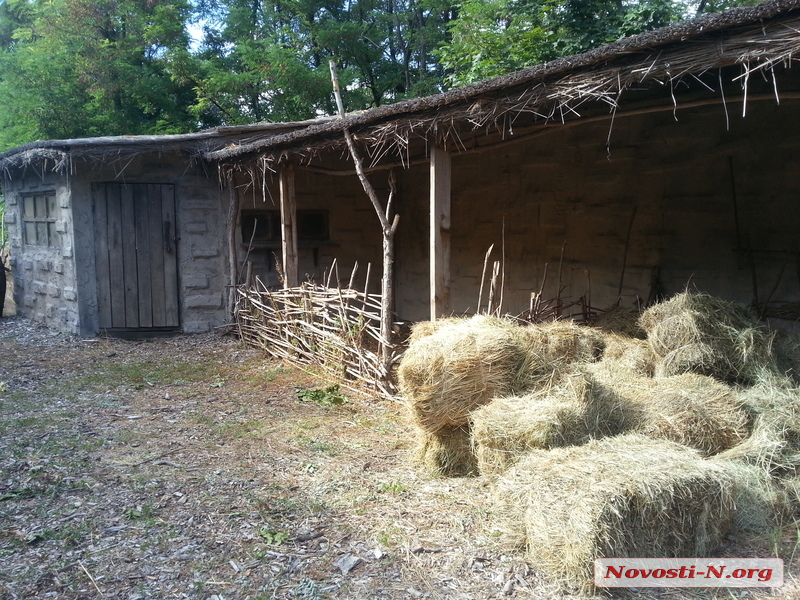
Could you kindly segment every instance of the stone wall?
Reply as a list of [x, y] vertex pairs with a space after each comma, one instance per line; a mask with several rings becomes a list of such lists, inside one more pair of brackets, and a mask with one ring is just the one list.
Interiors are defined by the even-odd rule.
[[[17, 312], [59, 331], [79, 333], [79, 313], [71, 210], [72, 202], [67, 178], [46, 174], [42, 175], [30, 169], [26, 177], [5, 181], [4, 192], [7, 206], [6, 221], [9, 231], [12, 276], [14, 281], [14, 298]], [[48, 209], [48, 216], [53, 222], [48, 235], [52, 236], [50, 244], [38, 245], [25, 234], [24, 198], [43, 194], [54, 195], [54, 201]]]

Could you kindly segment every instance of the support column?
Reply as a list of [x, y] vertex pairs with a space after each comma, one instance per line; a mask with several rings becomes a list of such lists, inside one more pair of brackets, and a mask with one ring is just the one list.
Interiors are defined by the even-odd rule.
[[299, 286], [298, 245], [294, 167], [290, 164], [282, 164], [279, 177], [280, 195], [281, 231], [282, 253], [282, 264], [284, 272], [284, 289]]
[[450, 314], [450, 226], [451, 204], [451, 158], [448, 152], [436, 146], [432, 146], [430, 158], [430, 317], [432, 321]]

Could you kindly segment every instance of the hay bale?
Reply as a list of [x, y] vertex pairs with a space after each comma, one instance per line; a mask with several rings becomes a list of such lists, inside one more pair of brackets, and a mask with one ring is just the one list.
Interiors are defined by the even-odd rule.
[[448, 477], [472, 475], [476, 473], [477, 469], [476, 457], [471, 446], [470, 430], [467, 426], [457, 427], [445, 426], [433, 433], [417, 428], [417, 446], [415, 454], [416, 461], [423, 466], [429, 474]]
[[735, 390], [709, 377], [689, 373], [670, 377], [650, 380], [650, 390], [639, 390], [638, 398], [644, 412], [642, 421], [637, 431], [652, 438], [674, 441], [699, 450], [706, 456], [714, 455], [738, 445], [750, 435], [751, 418]]
[[752, 432], [749, 437], [736, 446], [720, 454], [718, 458], [758, 466], [763, 470], [777, 476], [792, 475], [800, 465], [800, 388], [793, 386], [780, 376], [770, 380], [764, 379], [756, 386], [739, 391], [739, 397], [753, 418]]
[[530, 561], [555, 580], [586, 590], [591, 589], [593, 580], [592, 565], [596, 557], [667, 557], [708, 556], [722, 540], [731, 522], [734, 504], [731, 476], [723, 467], [701, 459], [695, 451], [678, 444], [637, 435], [626, 435], [589, 442], [585, 445], [534, 452], [509, 470], [496, 489], [497, 508], [512, 542], [524, 542]]
[[398, 368], [398, 378], [401, 393], [411, 409], [417, 425], [432, 433], [444, 426], [461, 426], [467, 424], [471, 412], [496, 397], [513, 395], [532, 389], [551, 385], [566, 368], [573, 363], [596, 360], [602, 353], [605, 341], [602, 333], [568, 322], [561, 322], [524, 326], [507, 319], [479, 316], [464, 320], [453, 320], [444, 323], [429, 335], [415, 339], [406, 352]]
[[606, 310], [599, 312], [593, 321], [593, 326], [604, 332], [630, 338], [645, 339], [647, 335], [639, 323], [641, 313], [637, 308], [629, 307], [613, 306]]
[[617, 434], [630, 427], [629, 417], [632, 413], [620, 397], [595, 387], [592, 380], [585, 373], [575, 373], [564, 377], [551, 389], [539, 390], [524, 396], [496, 399], [472, 413], [472, 441], [475, 448], [479, 472], [484, 475], [498, 475], [532, 450], [582, 444], [592, 439]]
[[776, 372], [777, 368], [772, 348], [773, 335], [750, 316], [744, 306], [720, 300], [707, 295], [684, 292], [663, 303], [652, 306], [641, 315], [640, 324], [647, 333], [647, 339], [659, 359], [656, 370], [656, 376], [667, 376], [690, 372], [711, 376], [733, 383], [755, 384], [766, 372]]
[[651, 438], [674, 441], [696, 449], [708, 456], [730, 449], [747, 439], [752, 429], [752, 419], [750, 411], [736, 390], [710, 377], [689, 373], [672, 377], [654, 378], [643, 377], [631, 368], [612, 361], [604, 361], [586, 367], [595, 380], [595, 388], [607, 388], [606, 394], [619, 396], [626, 401], [627, 417], [632, 429]]
[[418, 340], [433, 334], [444, 326], [456, 324], [455, 323], [464, 321], [466, 319], [454, 318], [449, 319], [442, 319], [435, 321], [421, 321], [414, 323], [411, 327], [411, 332], [407, 340], [409, 345], [412, 344]]
[[432, 433], [443, 427], [458, 427], [467, 424], [470, 412], [495, 397], [511, 393], [524, 357], [518, 334], [520, 327], [508, 321], [489, 317], [474, 317], [467, 320], [455, 320], [444, 323], [431, 334], [415, 340], [408, 348], [398, 368], [398, 378], [400, 390], [411, 410], [418, 426]]
[[607, 334], [606, 339], [606, 344], [601, 363], [609, 363], [628, 368], [638, 375], [645, 377], [653, 377], [656, 364], [658, 358], [646, 340], [638, 339], [615, 334]]
[[715, 463], [721, 466], [730, 474], [733, 484], [735, 510], [731, 530], [741, 533], [761, 533], [780, 526], [791, 513], [792, 505], [789, 495], [782, 483], [760, 467], [735, 461], [714, 459]]

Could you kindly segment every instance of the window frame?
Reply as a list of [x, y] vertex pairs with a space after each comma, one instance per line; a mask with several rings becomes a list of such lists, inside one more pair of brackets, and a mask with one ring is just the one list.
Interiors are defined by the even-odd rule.
[[[300, 209], [296, 213], [298, 245], [302, 247], [315, 247], [331, 245], [329, 210], [322, 209]], [[242, 209], [240, 216], [240, 230], [242, 245], [250, 248], [253, 229], [247, 222], [251, 218], [267, 217], [269, 221], [267, 227], [271, 234], [267, 237], [252, 237], [252, 248], [276, 248], [281, 246], [282, 238], [280, 209], [255, 210], [251, 209]], [[307, 218], [320, 218], [322, 233], [315, 235], [310, 234]]]
[[[23, 245], [41, 248], [57, 248], [61, 246], [61, 233], [55, 228], [60, 214], [60, 208], [58, 203], [56, 190], [42, 190], [19, 194], [18, 201], [20, 207]], [[41, 204], [37, 199], [42, 199]]]

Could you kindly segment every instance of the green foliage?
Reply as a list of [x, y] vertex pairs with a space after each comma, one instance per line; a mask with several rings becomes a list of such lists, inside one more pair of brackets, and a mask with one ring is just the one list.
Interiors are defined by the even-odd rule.
[[320, 406], [334, 406], [343, 404], [347, 402], [347, 397], [339, 391], [341, 387], [337, 384], [326, 387], [311, 390], [297, 389], [297, 396], [299, 400], [306, 402], [312, 402]]
[[506, 73], [560, 57], [586, 51], [628, 36], [668, 25], [704, 12], [713, 12], [737, 6], [755, 4], [753, 0], [688, 1], [664, 0], [463, 0], [458, 18], [450, 24], [452, 38], [440, 46], [439, 57], [448, 72], [447, 83], [458, 86]]
[[59, 0], [24, 2], [4, 2], [0, 18], [0, 148], [5, 148], [39, 138], [65, 138], [100, 135], [156, 133], [170, 133], [192, 129], [195, 125], [187, 109], [193, 98], [191, 87], [179, 83], [172, 76], [173, 65], [188, 53], [188, 37], [184, 25], [190, 10], [187, 0], [162, 0], [158, 2], [143, 0]]
[[278, 546], [280, 545], [289, 539], [289, 535], [283, 531], [278, 531], [265, 527], [263, 527], [258, 530], [259, 537], [267, 544], [273, 546]]
[[[698, 14], [757, 3], [751, 0], [415, 0], [0, 0], [0, 150], [35, 140], [109, 135], [178, 133], [210, 126], [296, 120], [335, 113], [327, 60], [336, 59], [346, 108], [356, 110], [440, 91], [587, 49]], [[202, 38], [190, 43], [187, 25], [202, 28]]]

